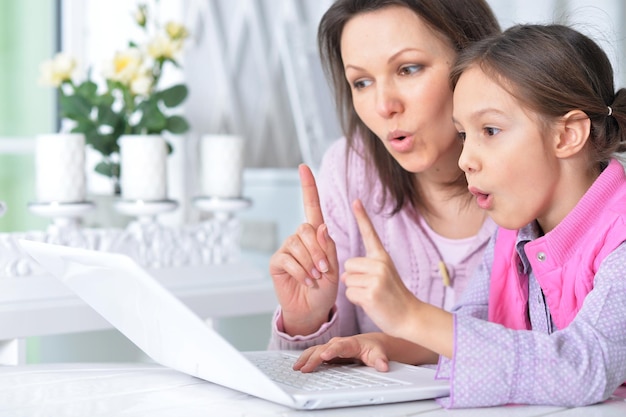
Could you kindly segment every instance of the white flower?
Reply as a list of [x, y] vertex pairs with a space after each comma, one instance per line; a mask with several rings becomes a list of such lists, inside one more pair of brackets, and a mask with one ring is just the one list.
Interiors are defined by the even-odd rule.
[[137, 76], [131, 80], [130, 85], [130, 89], [132, 94], [146, 96], [152, 91], [153, 83], [153, 78], [149, 71], [144, 71], [137, 74]]
[[147, 22], [147, 9], [146, 5], [140, 5], [137, 9], [134, 14], [134, 18], [137, 24], [141, 27], [145, 27]]
[[141, 52], [136, 48], [129, 48], [120, 52], [116, 52], [112, 60], [105, 65], [104, 76], [108, 79], [119, 82], [125, 85], [130, 85], [133, 79], [137, 78], [139, 74], [143, 71], [143, 58]]
[[40, 84], [58, 87], [65, 81], [71, 80], [73, 72], [76, 68], [76, 60], [67, 54], [60, 52], [53, 59], [45, 61], [40, 65], [40, 71], [41, 75], [39, 80]]
[[164, 59], [174, 59], [175, 55], [182, 49], [182, 39], [175, 40], [161, 34], [157, 34], [147, 46], [147, 50], [149, 55], [156, 60], [163, 58]]

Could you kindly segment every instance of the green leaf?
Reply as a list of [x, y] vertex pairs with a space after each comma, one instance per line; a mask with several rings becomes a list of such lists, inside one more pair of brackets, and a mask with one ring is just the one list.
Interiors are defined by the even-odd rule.
[[76, 89], [76, 94], [82, 96], [91, 101], [95, 99], [97, 95], [97, 85], [93, 81], [87, 80], [80, 84]]
[[119, 164], [111, 162], [101, 161], [95, 167], [95, 171], [99, 173], [108, 177], [119, 177], [120, 168]]
[[99, 124], [108, 126], [115, 127], [119, 121], [120, 115], [114, 112], [110, 106], [104, 105], [98, 105], [98, 115], [97, 119]]
[[93, 104], [96, 106], [103, 106], [112, 107], [115, 100], [115, 99], [112, 94], [108, 93], [106, 93], [99, 96], [94, 97]]
[[166, 129], [167, 125], [167, 120], [165, 116], [157, 106], [156, 102], [146, 102], [141, 106], [142, 116], [137, 126], [139, 132], [145, 129], [149, 133], [159, 133]]
[[59, 99], [61, 111], [61, 117], [64, 117], [76, 120], [80, 119], [89, 118], [91, 111], [91, 105], [88, 100], [83, 97], [78, 95], [74, 95], [68, 96], [62, 95]]
[[89, 142], [92, 147], [103, 155], [108, 156], [115, 152], [119, 152], [119, 146], [117, 142], [118, 137], [112, 134], [101, 134], [97, 133], [91, 136]]
[[117, 124], [114, 128], [112, 135], [115, 139], [116, 143], [118, 138], [122, 135], [126, 133], [126, 129], [127, 125], [125, 118], [121, 114]]
[[95, 135], [97, 135], [97, 127], [95, 123], [91, 120], [87, 118], [77, 120], [77, 123], [71, 131], [71, 132], [76, 133], [84, 133], [87, 143], [89, 143], [89, 140]]
[[157, 99], [162, 101], [165, 106], [169, 108], [175, 107], [179, 105], [184, 101], [188, 94], [188, 88], [183, 84], [179, 84], [166, 89], [158, 93], [157, 94]]
[[181, 116], [175, 115], [167, 118], [167, 125], [166, 130], [167, 130], [173, 133], [178, 134], [184, 133], [189, 130], [189, 125], [186, 119]]

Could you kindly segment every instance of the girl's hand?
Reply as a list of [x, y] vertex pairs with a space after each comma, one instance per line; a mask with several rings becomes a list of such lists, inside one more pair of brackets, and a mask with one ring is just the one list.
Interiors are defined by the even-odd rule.
[[302, 164], [299, 168], [305, 214], [307, 222], [301, 225], [295, 234], [287, 238], [283, 244], [271, 258], [269, 268], [280, 305], [282, 310], [284, 330], [291, 335], [308, 335], [318, 330], [320, 326], [328, 320], [329, 314], [336, 300], [338, 285], [338, 264], [335, 243], [330, 237], [321, 210], [319, 196], [315, 180], [311, 171], [306, 165]]
[[352, 258], [345, 263], [345, 271], [341, 278], [347, 287], [346, 294], [349, 300], [362, 307], [378, 327], [386, 333], [397, 338], [401, 338], [449, 358], [453, 355], [453, 317], [451, 313], [417, 299], [406, 287], [399, 276], [391, 259], [382, 244], [361, 202], [357, 200], [352, 206], [366, 250], [366, 256], [362, 258]]
[[353, 204], [353, 209], [366, 250], [366, 257], [349, 259], [345, 264], [345, 271], [341, 277], [347, 288], [346, 294], [348, 299], [355, 304], [363, 308], [367, 314], [383, 332], [399, 337], [407, 337], [403, 332], [403, 325], [413, 309], [422, 304], [406, 287], [399, 276], [393, 262], [383, 246], [361, 202], [357, 199]]

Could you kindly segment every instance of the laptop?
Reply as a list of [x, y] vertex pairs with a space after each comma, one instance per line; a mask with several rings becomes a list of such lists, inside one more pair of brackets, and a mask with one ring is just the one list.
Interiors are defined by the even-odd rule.
[[[306, 374], [290, 369], [300, 352], [284, 351], [239, 352], [131, 258], [122, 254], [81, 249], [20, 239], [21, 247], [52, 275], [61, 281], [157, 363], [205, 380], [217, 384], [296, 409], [316, 409], [399, 402], [428, 399], [449, 395], [449, 382], [434, 379], [435, 369], [391, 362], [389, 372], [379, 372], [363, 365], [324, 365], [316, 372]], [[266, 372], [279, 373], [271, 378]]]

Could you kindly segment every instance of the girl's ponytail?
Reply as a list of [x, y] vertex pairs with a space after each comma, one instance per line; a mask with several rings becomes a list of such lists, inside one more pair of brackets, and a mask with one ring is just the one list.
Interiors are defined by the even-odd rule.
[[621, 88], [616, 92], [613, 102], [607, 107], [607, 140], [610, 144], [609, 147], [615, 149], [614, 152], [621, 153], [626, 152], [626, 88]]

